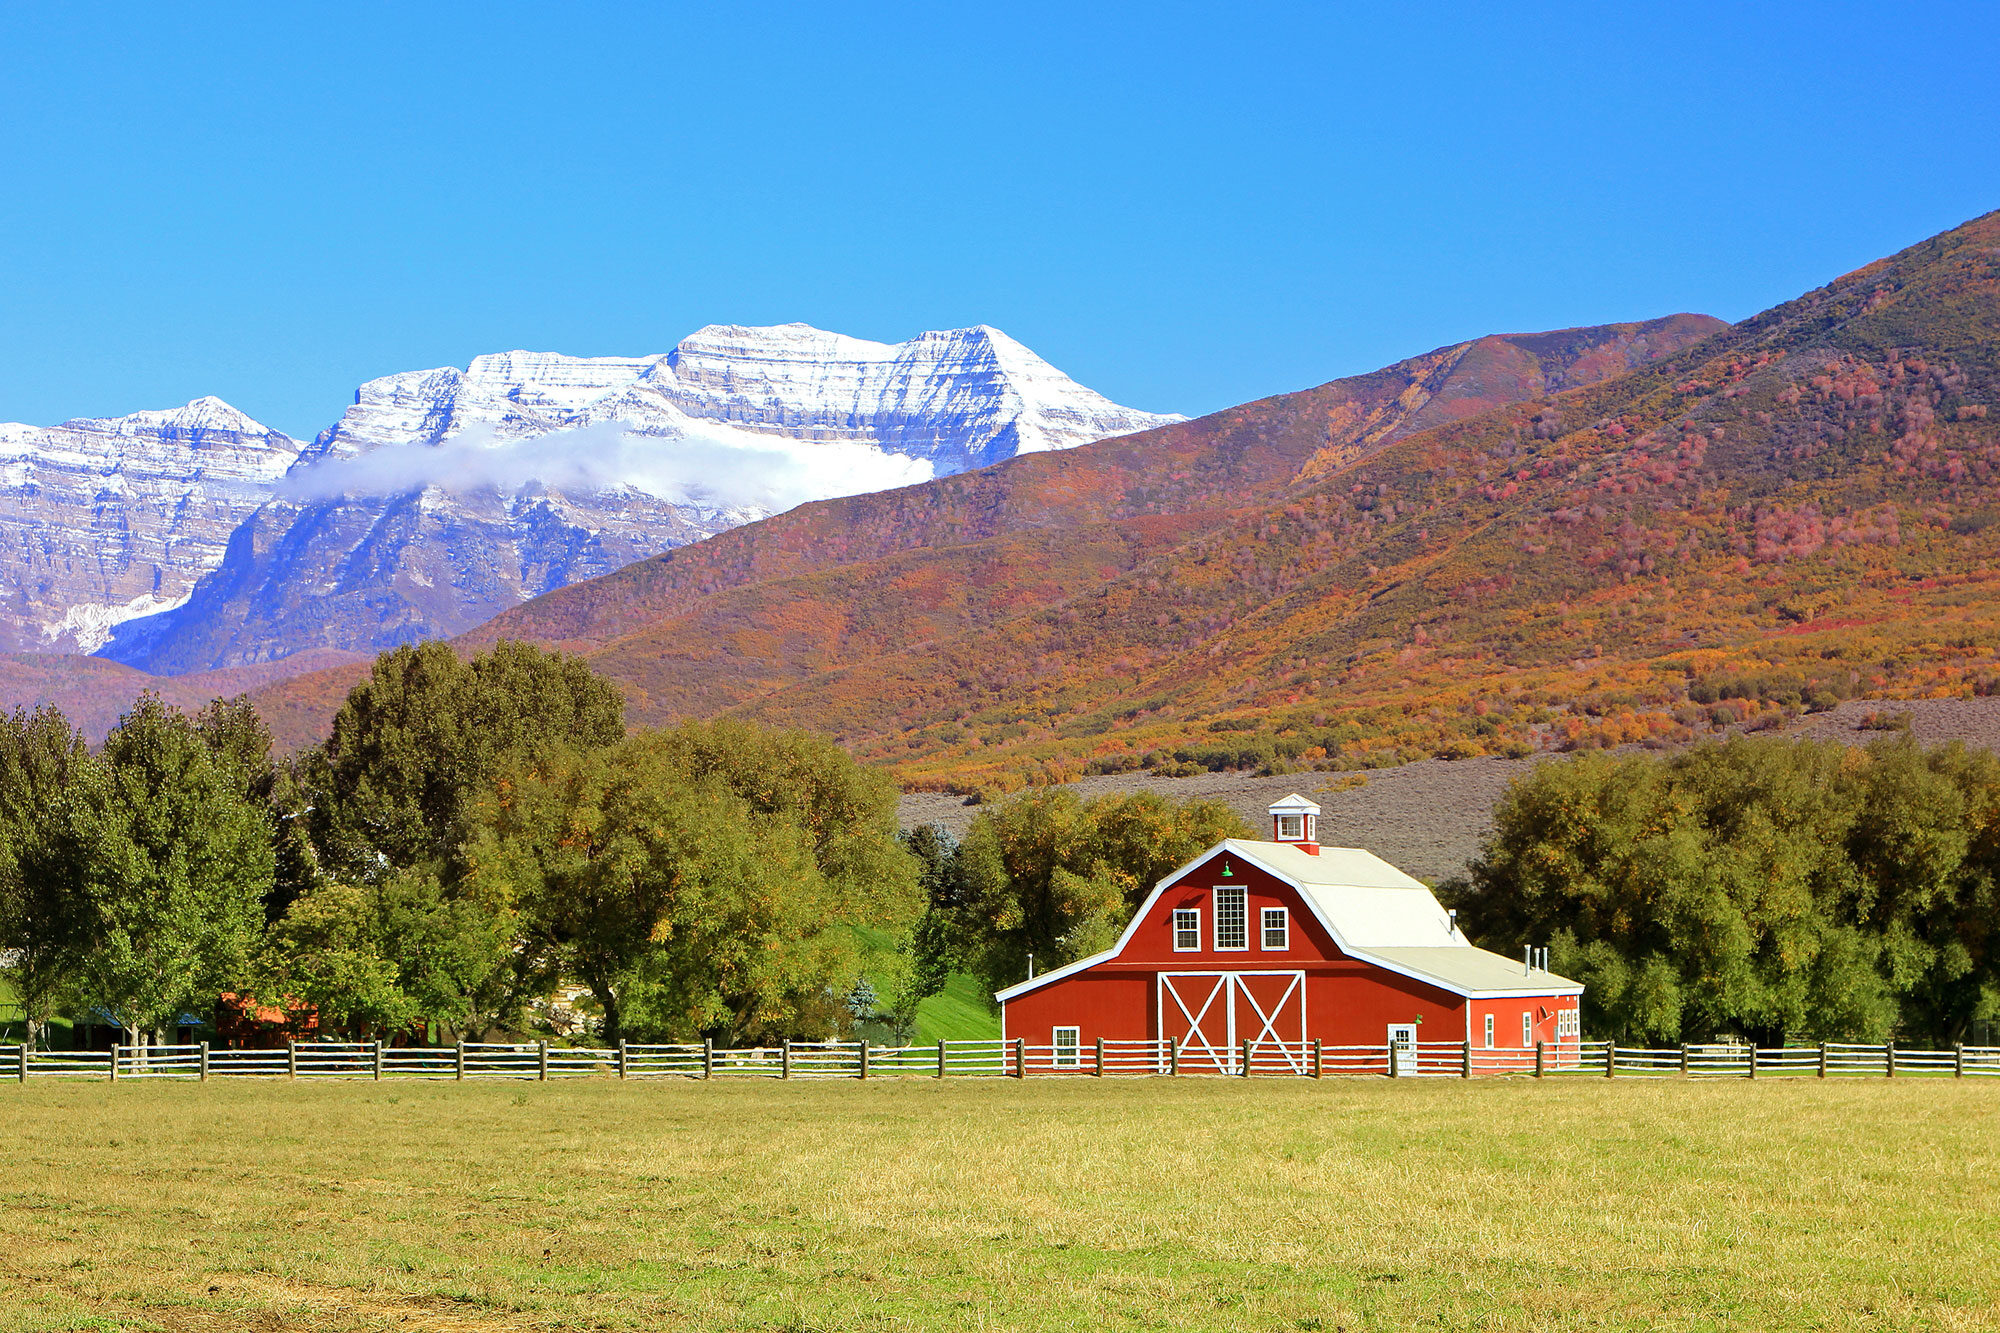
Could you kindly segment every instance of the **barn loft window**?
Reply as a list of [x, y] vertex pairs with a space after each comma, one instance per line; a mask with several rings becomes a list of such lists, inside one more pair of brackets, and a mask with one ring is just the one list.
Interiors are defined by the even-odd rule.
[[1218, 950], [1243, 950], [1248, 949], [1246, 889], [1239, 887], [1222, 887], [1214, 890], [1214, 947]]
[[1173, 911], [1173, 947], [1175, 951], [1198, 951], [1200, 947], [1199, 910], [1194, 908], [1184, 908]]
[[1302, 814], [1283, 814], [1278, 817], [1278, 836], [1280, 841], [1302, 841], [1304, 836], [1304, 818]]
[[1059, 1068], [1077, 1068], [1080, 1064], [1080, 1028], [1073, 1026], [1053, 1028], [1053, 1064]]
[[1261, 929], [1262, 948], [1268, 951], [1289, 949], [1288, 911], [1281, 907], [1265, 907], [1261, 913]]
[[1484, 1017], [1484, 1046], [1490, 1050], [1495, 1044], [1495, 1016], [1487, 1013]]

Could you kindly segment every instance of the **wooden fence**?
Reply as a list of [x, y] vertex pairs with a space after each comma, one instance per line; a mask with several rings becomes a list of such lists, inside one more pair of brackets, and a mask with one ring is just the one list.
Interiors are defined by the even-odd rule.
[[1245, 1042], [1235, 1047], [1168, 1039], [1057, 1046], [998, 1040], [939, 1042], [935, 1046], [883, 1047], [859, 1043], [823, 1042], [722, 1050], [710, 1044], [621, 1044], [615, 1048], [579, 1048], [537, 1043], [466, 1043], [444, 1048], [391, 1047], [376, 1043], [308, 1042], [270, 1049], [235, 1049], [200, 1045], [115, 1047], [108, 1051], [41, 1052], [25, 1046], [0, 1049], [0, 1077], [200, 1080], [249, 1076], [297, 1079], [394, 1079], [741, 1078], [796, 1079], [924, 1077], [1451, 1077], [1772, 1078], [2000, 1076], [2000, 1046], [1931, 1050], [1835, 1043], [1806, 1047], [1763, 1048], [1718, 1044], [1639, 1049], [1598, 1042], [1539, 1043], [1531, 1048], [1485, 1048], [1459, 1042], [1339, 1047], [1318, 1042]]

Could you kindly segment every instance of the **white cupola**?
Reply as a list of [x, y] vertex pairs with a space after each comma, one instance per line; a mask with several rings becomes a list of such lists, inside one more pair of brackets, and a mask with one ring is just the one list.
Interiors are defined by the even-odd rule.
[[1273, 842], [1298, 846], [1300, 850], [1312, 855], [1318, 855], [1320, 850], [1317, 823], [1322, 807], [1299, 794], [1294, 793], [1268, 807], [1272, 820]]

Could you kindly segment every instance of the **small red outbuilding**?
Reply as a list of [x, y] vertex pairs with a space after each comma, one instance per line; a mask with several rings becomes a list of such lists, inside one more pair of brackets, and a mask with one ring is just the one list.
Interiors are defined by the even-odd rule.
[[1301, 1050], [1317, 1039], [1329, 1047], [1469, 1043], [1476, 1049], [1531, 1050], [1540, 1041], [1569, 1056], [1580, 1039], [1577, 982], [1473, 946], [1427, 887], [1368, 851], [1318, 845], [1319, 806], [1295, 794], [1271, 808], [1273, 841], [1225, 840], [1158, 883], [1114, 947], [997, 993], [1005, 1038], [1047, 1049], [1055, 1067], [1078, 1063], [1074, 1056], [1095, 1042], [1176, 1041], [1186, 1071], [1236, 1073], [1242, 1042]]

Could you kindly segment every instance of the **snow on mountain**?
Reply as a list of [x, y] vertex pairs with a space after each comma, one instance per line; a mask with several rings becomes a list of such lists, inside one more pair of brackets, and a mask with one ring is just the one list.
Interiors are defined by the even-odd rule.
[[1079, 385], [997, 329], [930, 332], [892, 346], [793, 324], [773, 327], [707, 326], [661, 356], [588, 358], [518, 351], [477, 357], [467, 366], [395, 374], [361, 385], [353, 405], [276, 479], [185, 605], [115, 623], [103, 655], [153, 671], [174, 673], [269, 661], [312, 647], [365, 651], [465, 630], [517, 602], [809, 500], [904, 485], [1038, 451], [1059, 449], [1182, 419], [1126, 409]]
[[50, 427], [0, 423], [0, 648], [10, 651], [92, 652], [103, 645], [117, 624], [178, 606], [219, 559], [231, 532], [263, 503], [300, 454], [300, 442], [262, 425], [219, 399], [205, 396], [178, 408], [107, 419], [76, 419]]

